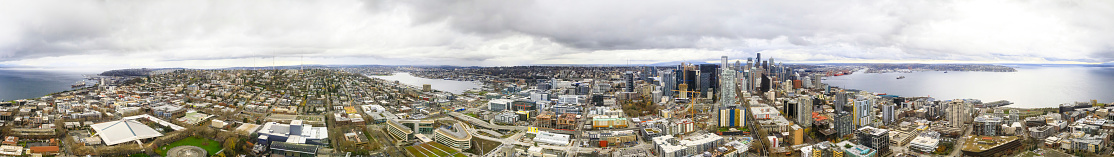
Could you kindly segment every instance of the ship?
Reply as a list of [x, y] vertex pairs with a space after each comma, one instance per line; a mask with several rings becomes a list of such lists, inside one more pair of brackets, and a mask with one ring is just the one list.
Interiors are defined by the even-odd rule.
[[79, 81], [77, 82], [70, 87], [74, 88], [83, 87], [87, 84], [83, 81]]
[[906, 77], [904, 76], [900, 76], [895, 79], [903, 79]]

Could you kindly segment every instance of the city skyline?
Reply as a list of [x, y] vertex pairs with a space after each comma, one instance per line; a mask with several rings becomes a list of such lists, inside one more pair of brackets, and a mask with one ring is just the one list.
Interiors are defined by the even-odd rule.
[[766, 1], [732, 1], [672, 3], [665, 1], [623, 1], [601, 2], [533, 1], [503, 2], [499, 1], [341, 1], [319, 2], [293, 1], [78, 1], [5, 1], [0, 9], [8, 18], [0, 21], [0, 67], [92, 68], [100, 70], [120, 68], [210, 68], [313, 64], [328, 65], [420, 65], [497, 66], [563, 64], [642, 64], [716, 61], [721, 55], [740, 61], [759, 52], [787, 63], [1025, 63], [1048, 64], [1097, 64], [1114, 62], [1114, 44], [1107, 42], [1114, 38], [1114, 21], [1108, 18], [1114, 11], [1109, 1], [942, 1], [912, 2], [864, 1], [852, 2]]

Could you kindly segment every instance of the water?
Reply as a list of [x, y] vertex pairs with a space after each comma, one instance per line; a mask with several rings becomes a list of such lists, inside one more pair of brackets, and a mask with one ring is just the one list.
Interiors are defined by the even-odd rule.
[[399, 81], [400, 83], [420, 87], [424, 84], [430, 84], [432, 89], [458, 94], [460, 94], [469, 89], [480, 88], [483, 86], [477, 82], [469, 81], [443, 80], [444, 79], [432, 79], [422, 78], [411, 75], [408, 73], [394, 73], [393, 75], [387, 76], [369, 76], [371, 77], [389, 80]]
[[24, 70], [0, 69], [0, 99], [5, 100], [13, 100], [34, 98], [38, 98], [51, 93], [61, 92], [72, 89], [71, 87], [75, 82], [84, 80], [81, 72], [54, 70]]
[[[872, 92], [878, 92], [901, 96], [930, 96], [940, 100], [970, 98], [979, 99], [985, 102], [1005, 100], [1015, 103], [1008, 107], [1031, 108], [1056, 107], [1060, 104], [1065, 103], [1089, 101], [1095, 99], [1102, 103], [1111, 103], [1114, 99], [1114, 67], [1054, 66], [1043, 66], [1026, 65], [1016, 67], [1017, 72], [924, 72], [902, 73], [887, 73], [879, 74], [858, 72], [854, 74], [827, 78], [824, 82], [830, 85], [850, 89], [857, 89]], [[895, 79], [900, 76], [907, 76], [903, 79]]]

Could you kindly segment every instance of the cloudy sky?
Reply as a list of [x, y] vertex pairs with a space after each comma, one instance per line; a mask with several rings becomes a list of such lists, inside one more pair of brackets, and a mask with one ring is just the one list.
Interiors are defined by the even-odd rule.
[[548, 0], [408, 0], [336, 1], [235, 0], [78, 0], [0, 0], [0, 66], [115, 68], [132, 67], [217, 67], [319, 64], [465, 65], [490, 66], [545, 64], [639, 64], [664, 62], [714, 60], [725, 55], [735, 58], [748, 57], [758, 53], [786, 62], [928, 62], [1055, 63], [1106, 63], [1114, 60], [1114, 0], [887, 0], [809, 1], [787, 0], [762, 1], [738, 0], [677, 1], [673, 0], [616, 0], [610, 1]]

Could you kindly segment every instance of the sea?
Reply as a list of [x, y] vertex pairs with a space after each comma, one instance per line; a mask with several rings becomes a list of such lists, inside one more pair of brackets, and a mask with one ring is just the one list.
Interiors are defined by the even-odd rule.
[[390, 80], [397, 81], [400, 83], [418, 87], [420, 87], [425, 84], [430, 84], [432, 89], [449, 92], [456, 94], [460, 94], [467, 90], [472, 89], [478, 89], [483, 87], [479, 82], [471, 81], [443, 80], [445, 79], [431, 79], [414, 76], [408, 73], [393, 73], [392, 75], [386, 76], [369, 75], [369, 77], [378, 78], [386, 80]]
[[[942, 71], [932, 71], [905, 73], [866, 73], [861, 71], [848, 75], [827, 77], [821, 82], [847, 89], [856, 89], [866, 91], [906, 97], [929, 96], [939, 100], [962, 99], [970, 98], [989, 102], [1001, 100], [1006, 100], [1015, 103], [1006, 107], [1025, 108], [1035, 108], [1056, 107], [1060, 104], [1079, 102], [1089, 102], [1093, 99], [1101, 103], [1114, 103], [1114, 67], [1074, 65], [1012, 65], [1018, 72], [967, 72], [951, 71], [946, 73]], [[901, 76], [906, 76], [902, 79], [896, 79]]]
[[[10, 69], [0, 68], [0, 100], [6, 101], [23, 99], [38, 98], [48, 94], [70, 90], [72, 85], [79, 81], [85, 81], [82, 74], [94, 74], [99, 72], [86, 71], [37, 69]], [[90, 81], [86, 85], [91, 85], [94, 83]]]

